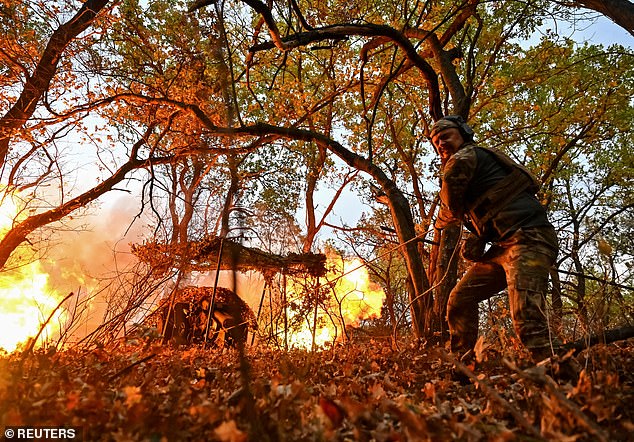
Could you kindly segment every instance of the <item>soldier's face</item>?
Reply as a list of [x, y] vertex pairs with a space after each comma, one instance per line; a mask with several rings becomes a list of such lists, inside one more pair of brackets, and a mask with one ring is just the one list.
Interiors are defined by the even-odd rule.
[[465, 142], [460, 132], [457, 128], [449, 128], [439, 132], [432, 137], [432, 143], [436, 148], [443, 164], [455, 153], [456, 153]]

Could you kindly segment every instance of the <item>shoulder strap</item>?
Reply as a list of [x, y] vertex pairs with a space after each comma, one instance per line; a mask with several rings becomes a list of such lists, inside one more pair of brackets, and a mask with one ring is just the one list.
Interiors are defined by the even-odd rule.
[[[492, 219], [517, 196], [524, 191], [529, 189], [531, 185], [531, 179], [517, 169], [516, 169], [490, 189], [475, 202], [472, 211], [477, 218], [479, 225], [483, 226]], [[484, 213], [478, 218], [477, 213]]]
[[478, 147], [492, 154], [510, 173], [477, 198], [470, 206], [468, 210], [469, 219], [478, 234], [482, 234], [484, 230], [485, 225], [492, 219], [517, 196], [521, 193], [526, 190], [534, 194], [539, 190], [539, 183], [535, 177], [523, 166], [517, 163], [505, 154], [496, 149], [482, 147]]
[[534, 194], [535, 194], [540, 190], [541, 185], [535, 176], [523, 165], [518, 163], [512, 159], [507, 155], [498, 149], [489, 147], [477, 146], [493, 155], [505, 168], [511, 171], [519, 170], [528, 177], [530, 181], [529, 183], [528, 190]]

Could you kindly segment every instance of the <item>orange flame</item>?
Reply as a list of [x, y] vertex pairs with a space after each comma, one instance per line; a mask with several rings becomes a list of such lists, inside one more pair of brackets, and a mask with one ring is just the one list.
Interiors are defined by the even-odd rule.
[[[48, 274], [44, 273], [38, 260], [29, 262], [12, 262], [13, 269], [0, 271], [0, 348], [12, 353], [20, 344], [24, 343], [37, 334], [42, 323], [58, 305], [57, 297], [48, 287]], [[18, 198], [9, 195], [4, 198], [0, 207], [0, 236], [4, 236], [10, 229], [20, 211]], [[42, 339], [55, 333], [56, 326], [62, 319], [62, 312], [57, 312], [39, 337]]]
[[328, 298], [324, 303], [326, 311], [318, 309], [318, 315], [317, 325], [304, 321], [300, 329], [291, 333], [288, 340], [291, 346], [302, 348], [311, 348], [313, 340], [313, 328], [315, 328], [315, 346], [323, 346], [336, 340], [341, 340], [343, 336], [343, 326], [358, 326], [362, 320], [380, 317], [385, 294], [381, 288], [370, 280], [368, 272], [362, 261], [356, 258], [343, 260], [333, 254], [328, 254], [328, 266], [330, 270], [324, 279], [330, 282], [331, 291]]

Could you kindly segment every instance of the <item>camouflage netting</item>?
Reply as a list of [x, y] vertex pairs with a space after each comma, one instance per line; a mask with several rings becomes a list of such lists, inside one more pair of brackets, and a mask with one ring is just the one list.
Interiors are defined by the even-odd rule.
[[[246, 320], [250, 321], [255, 320], [255, 316], [247, 303], [242, 300], [234, 291], [224, 287], [216, 287], [216, 295], [214, 299], [214, 308], [225, 312], [233, 311], [240, 312], [240, 316]], [[181, 303], [197, 304], [207, 308], [213, 296], [213, 287], [204, 287], [188, 286], [178, 290], [174, 294], [174, 304]], [[168, 296], [161, 300], [157, 308], [160, 309], [170, 304], [170, 297]]]
[[[214, 308], [228, 314], [239, 314], [240, 322], [247, 323], [252, 326], [256, 326], [256, 319], [252, 310], [245, 301], [244, 301], [232, 290], [222, 287], [216, 287], [215, 299], [213, 293], [213, 287], [205, 286], [200, 287], [192, 286], [188, 286], [176, 291], [174, 303], [183, 302], [198, 305], [206, 312], [213, 297], [214, 299]], [[163, 302], [169, 302], [168, 298]]]
[[[239, 341], [245, 342], [248, 329], [257, 330], [257, 320], [252, 310], [236, 293], [229, 289], [221, 287], [216, 287], [215, 298], [213, 287], [201, 287], [189, 286], [175, 291], [168, 327], [166, 338], [178, 337], [177, 343], [186, 343], [203, 342], [208, 321], [208, 314], [211, 301], [214, 300], [214, 317], [207, 337], [207, 341], [216, 341], [218, 337], [218, 332], [222, 330], [222, 339], [228, 339], [229, 344]], [[155, 326], [162, 331], [163, 326], [167, 318], [170, 301], [170, 297], [165, 297], [155, 311], [146, 318], [146, 324]]]
[[[247, 247], [231, 240], [225, 239], [222, 245], [222, 259], [220, 263], [220, 270], [231, 270], [244, 272], [254, 270], [262, 273], [266, 276], [276, 274], [322, 276], [326, 274], [326, 256], [322, 254], [314, 254], [310, 253], [302, 254], [291, 253], [285, 256], [272, 254], [256, 248]], [[205, 271], [214, 270], [218, 264], [218, 257], [222, 242], [220, 237], [211, 236], [200, 241], [174, 245], [152, 242], [132, 246], [132, 251], [140, 260], [147, 263], [157, 270], [166, 272], [173, 268], [188, 269], [192, 271]]]

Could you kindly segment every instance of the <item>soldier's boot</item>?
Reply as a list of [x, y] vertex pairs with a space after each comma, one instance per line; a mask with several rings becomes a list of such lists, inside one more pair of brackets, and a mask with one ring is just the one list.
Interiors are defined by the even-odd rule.
[[557, 348], [553, 350], [549, 349], [531, 349], [531, 354], [535, 363], [541, 366], [545, 366], [552, 377], [559, 381], [568, 382], [575, 384], [577, 383], [582, 369], [581, 365], [573, 355], [571, 351], [567, 352], [563, 349]]
[[564, 382], [569, 382], [574, 385], [578, 383], [582, 368], [581, 364], [577, 360], [572, 354], [559, 354], [554, 357], [553, 368], [554, 373], [557, 379]]
[[[454, 358], [468, 369], [468, 370], [473, 371], [476, 365], [475, 353], [473, 349], [467, 349], [469, 350], [457, 351], [452, 351]], [[468, 385], [470, 382], [470, 377], [456, 366], [458, 364], [454, 364], [451, 369], [451, 379], [458, 382], [462, 385]]]

